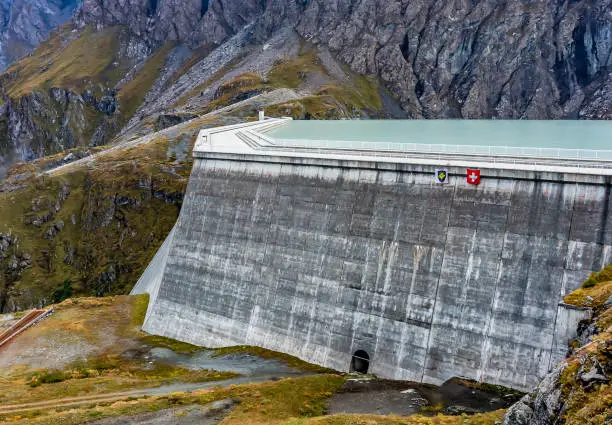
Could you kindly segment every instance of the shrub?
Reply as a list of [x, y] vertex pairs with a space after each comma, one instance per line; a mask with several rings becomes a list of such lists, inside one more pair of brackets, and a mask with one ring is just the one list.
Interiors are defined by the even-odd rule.
[[595, 286], [597, 282], [594, 279], [590, 278], [583, 283], [582, 287], [585, 288], [590, 288]]
[[594, 287], [597, 283], [604, 282], [612, 281], [612, 265], [607, 265], [600, 271], [596, 273], [591, 273], [587, 280], [583, 283], [582, 287], [587, 288]]
[[37, 387], [44, 383], [44, 384], [48, 384], [61, 382], [67, 379], [67, 377], [65, 373], [61, 371], [42, 371], [44, 372], [37, 373], [32, 376], [29, 385], [32, 387]]
[[64, 280], [63, 284], [55, 290], [53, 295], [54, 303], [59, 303], [71, 297], [73, 292], [72, 286], [72, 282], [69, 280]]
[[107, 355], [96, 357], [90, 359], [88, 364], [89, 368], [97, 371], [102, 372], [110, 370], [117, 369], [121, 366], [120, 358], [117, 356]]

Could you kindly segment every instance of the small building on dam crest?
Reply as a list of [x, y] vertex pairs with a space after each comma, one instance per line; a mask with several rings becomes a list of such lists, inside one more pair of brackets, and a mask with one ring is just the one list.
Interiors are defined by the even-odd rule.
[[[288, 119], [267, 120], [201, 131], [193, 151], [195, 160], [179, 220], [132, 292], [151, 295], [144, 331], [207, 347], [253, 345], [294, 355], [303, 360], [342, 371], [371, 372], [381, 377], [439, 384], [455, 375], [529, 391], [564, 355], [580, 321], [590, 316], [590, 310], [567, 306], [560, 301], [591, 273], [612, 262], [611, 184], [612, 154], [596, 144], [609, 141], [612, 124], [587, 122], [506, 122], [502, 121], [294, 122]], [[568, 139], [584, 147], [583, 151], [566, 147]], [[470, 181], [468, 169], [479, 176]]]

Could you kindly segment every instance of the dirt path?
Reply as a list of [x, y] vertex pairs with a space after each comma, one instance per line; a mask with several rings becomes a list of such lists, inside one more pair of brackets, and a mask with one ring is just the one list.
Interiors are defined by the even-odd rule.
[[273, 374], [265, 376], [249, 376], [239, 377], [221, 381], [216, 381], [197, 383], [183, 383], [164, 385], [159, 387], [87, 396], [72, 397], [20, 404], [4, 405], [0, 406], [0, 415], [17, 413], [27, 411], [64, 407], [71, 407], [86, 404], [117, 401], [131, 397], [161, 396], [177, 392], [189, 392], [212, 389], [217, 386], [225, 387], [231, 385], [239, 385], [262, 382], [281, 378]]

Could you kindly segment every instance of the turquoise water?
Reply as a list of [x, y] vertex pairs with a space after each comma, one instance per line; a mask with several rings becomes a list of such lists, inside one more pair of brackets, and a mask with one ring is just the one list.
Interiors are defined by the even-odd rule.
[[[340, 121], [295, 121], [270, 131], [268, 135], [278, 139], [291, 139], [308, 140], [308, 145], [317, 146], [351, 148], [379, 146], [384, 149], [384, 143], [472, 146], [543, 148], [566, 149], [612, 150], [612, 121], [538, 121], [516, 120], [511, 121], [499, 120], [344, 120]], [[325, 145], [318, 141], [326, 141]]]

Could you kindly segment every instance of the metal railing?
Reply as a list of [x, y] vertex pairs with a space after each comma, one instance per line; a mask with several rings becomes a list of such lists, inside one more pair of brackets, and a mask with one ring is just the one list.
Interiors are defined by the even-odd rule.
[[[612, 161], [612, 150], [567, 149], [559, 148], [518, 147], [506, 146], [466, 145], [432, 144], [385, 142], [316, 140], [302, 139], [274, 139], [275, 144], [282, 147], [318, 148], [336, 150], [349, 150], [364, 151], [420, 153], [431, 154], [452, 154], [476, 156], [501, 156], [521, 158], [552, 159], [591, 161]], [[270, 140], [269, 136], [264, 138]]]
[[336, 141], [297, 139], [277, 139], [253, 130], [248, 130], [241, 133], [253, 141], [256, 149], [264, 151], [283, 151], [297, 154], [302, 153], [330, 155], [344, 155], [362, 157], [387, 158], [425, 158], [443, 161], [462, 158], [473, 161], [479, 160], [495, 164], [511, 164], [573, 167], [580, 168], [612, 168], [612, 150], [561, 149], [551, 148], [529, 148], [498, 146], [430, 144], [351, 141]]

